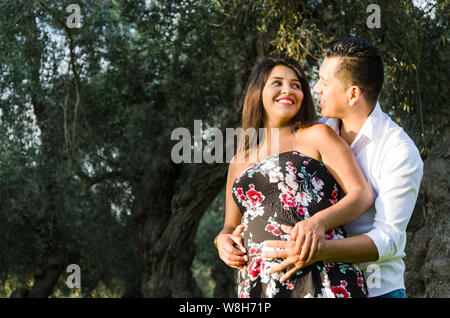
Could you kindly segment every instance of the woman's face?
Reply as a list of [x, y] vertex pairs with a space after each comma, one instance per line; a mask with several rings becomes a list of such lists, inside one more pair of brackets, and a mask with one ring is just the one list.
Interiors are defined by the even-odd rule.
[[263, 118], [265, 126], [276, 127], [289, 123], [299, 111], [303, 100], [304, 95], [302, 89], [301, 84], [294, 70], [284, 65], [277, 65], [272, 70], [264, 87], [262, 92], [264, 111]]

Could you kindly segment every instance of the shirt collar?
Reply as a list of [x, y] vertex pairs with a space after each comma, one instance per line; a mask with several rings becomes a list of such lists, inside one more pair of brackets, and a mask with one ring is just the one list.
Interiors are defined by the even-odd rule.
[[378, 100], [374, 108], [364, 123], [356, 137], [351, 146], [352, 147], [364, 136], [370, 140], [371, 142], [376, 136], [377, 132], [379, 132], [379, 128], [378, 130], [376, 126], [382, 116], [382, 111], [379, 103]]

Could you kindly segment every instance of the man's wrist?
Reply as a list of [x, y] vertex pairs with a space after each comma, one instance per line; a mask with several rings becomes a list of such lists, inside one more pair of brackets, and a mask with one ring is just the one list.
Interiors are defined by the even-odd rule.
[[321, 244], [319, 244], [316, 254], [315, 259], [316, 257], [317, 261], [327, 261], [328, 259], [329, 241], [324, 239]]
[[326, 222], [326, 218], [322, 217], [322, 213], [321, 215], [320, 212], [318, 212], [310, 218], [308, 219], [311, 220], [312, 220], [326, 231], [328, 230]]

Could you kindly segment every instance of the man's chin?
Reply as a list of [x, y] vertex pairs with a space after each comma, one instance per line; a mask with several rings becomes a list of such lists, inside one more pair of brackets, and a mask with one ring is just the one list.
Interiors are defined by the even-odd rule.
[[325, 108], [321, 108], [320, 111], [321, 116], [324, 117], [330, 117], [330, 114], [325, 110], [323, 109]]
[[327, 111], [327, 109], [325, 108], [321, 108], [320, 111], [320, 113], [322, 117], [331, 118], [337, 118], [336, 115], [331, 112]]

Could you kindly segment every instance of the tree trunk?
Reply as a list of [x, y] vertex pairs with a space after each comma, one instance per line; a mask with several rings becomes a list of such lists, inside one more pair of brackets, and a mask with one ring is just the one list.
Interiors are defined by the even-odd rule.
[[27, 298], [47, 298], [51, 295], [56, 284], [60, 276], [64, 270], [64, 265], [66, 262], [66, 255], [65, 251], [63, 247], [53, 247], [46, 251], [43, 256], [43, 260], [37, 269], [34, 275], [34, 283], [32, 288]]
[[450, 208], [448, 197], [450, 173], [449, 165], [450, 155], [450, 128], [444, 132], [442, 143], [436, 150], [429, 154], [424, 163], [424, 174], [417, 208], [412, 217], [408, 230], [412, 233], [407, 245], [405, 262], [406, 266], [405, 281], [408, 297], [450, 297], [450, 274], [448, 270], [450, 266], [450, 227], [447, 221]]
[[[31, 298], [46, 298], [50, 296], [67, 262], [67, 254], [60, 237], [57, 219], [58, 209], [62, 209], [57, 203], [58, 199], [64, 196], [59, 185], [62, 179], [69, 180], [58, 174], [58, 166], [66, 160], [62, 150], [64, 145], [60, 141], [61, 132], [57, 124], [50, 119], [52, 112], [44, 97], [40, 81], [40, 70], [42, 53], [39, 48], [36, 55], [30, 54], [26, 60], [30, 62], [32, 90], [31, 95], [31, 102], [34, 108], [37, 124], [41, 131], [42, 151], [43, 155], [38, 169], [40, 176], [41, 205], [36, 207], [35, 216], [32, 221], [32, 226], [38, 234], [42, 252], [38, 256], [38, 265], [34, 272], [34, 280], [33, 285], [29, 293], [21, 293]], [[36, 51], [41, 45], [39, 38], [40, 31], [34, 19], [30, 26], [31, 30], [25, 46], [34, 50], [23, 50], [28, 53]]]
[[[206, 164], [194, 164], [189, 167], [189, 175], [176, 194], [174, 194], [176, 181], [180, 173], [180, 167], [172, 163], [158, 161], [161, 165], [145, 175], [140, 183], [134, 186], [135, 200], [133, 208], [133, 213], [138, 235], [140, 257], [142, 265], [142, 275], [141, 288], [143, 297], [201, 297], [202, 294], [193, 277], [191, 267], [195, 252], [194, 238], [200, 221], [205, 211], [221, 190], [226, 182], [228, 163]], [[245, 83], [255, 62], [260, 60], [264, 54], [262, 46], [263, 41], [261, 35], [256, 35], [254, 41], [236, 57], [235, 70], [237, 75], [233, 96], [233, 104], [222, 118], [221, 130], [225, 137], [225, 128], [239, 126]], [[226, 144], [223, 150], [223, 159], [227, 152], [226, 147], [235, 146]], [[234, 286], [234, 278], [229, 281]]]
[[[163, 255], [165, 251], [156, 250], [156, 245], [168, 223], [171, 214], [170, 205], [172, 199], [174, 186], [179, 174], [179, 166], [161, 163], [159, 167], [149, 170], [141, 179], [138, 183], [133, 185], [133, 193], [135, 197], [132, 209], [137, 233], [138, 243], [138, 248], [140, 256], [140, 265], [142, 273], [141, 286], [142, 295], [145, 297], [171, 297], [170, 292], [166, 286], [164, 286], [164, 281], [151, 280], [154, 272], [155, 261]], [[158, 295], [152, 295], [147, 292], [148, 289], [158, 291]]]
[[201, 217], [222, 187], [226, 176], [226, 165], [220, 164], [213, 165], [199, 164], [193, 166], [190, 175], [179, 192], [175, 196], [173, 193], [177, 172], [173, 165], [168, 165], [150, 180], [147, 179], [143, 182], [151, 182], [146, 189], [141, 187], [136, 197], [134, 215], [138, 231], [139, 249], [143, 266], [143, 273], [141, 285], [143, 297], [202, 297], [201, 291], [192, 276], [191, 267], [195, 252], [194, 239]]

